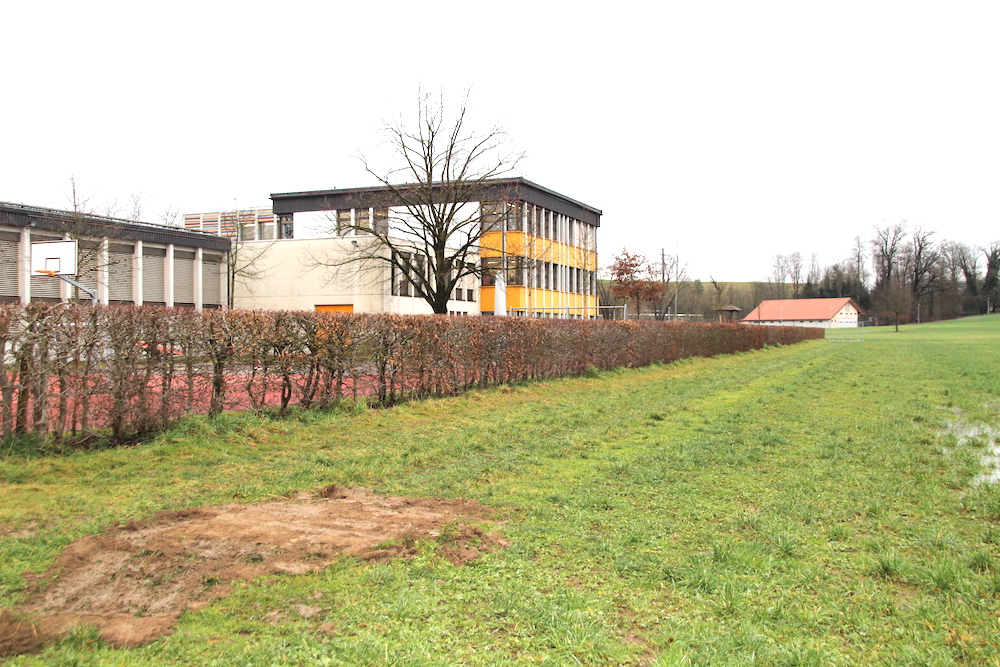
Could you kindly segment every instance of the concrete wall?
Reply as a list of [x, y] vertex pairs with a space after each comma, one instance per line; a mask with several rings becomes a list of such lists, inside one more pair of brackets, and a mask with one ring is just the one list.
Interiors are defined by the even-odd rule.
[[[265, 249], [253, 268], [261, 271], [261, 276], [244, 284], [237, 283], [234, 293], [234, 308], [250, 309], [313, 311], [325, 306], [350, 306], [350, 312], [381, 312], [403, 314], [432, 314], [431, 308], [422, 298], [393, 296], [389, 279], [389, 266], [381, 263], [365, 265], [353, 263], [337, 268], [319, 264], [335, 264], [350, 256], [357, 237], [286, 239], [272, 242], [258, 241], [244, 243], [250, 254]], [[480, 314], [479, 301], [454, 301], [449, 302], [449, 311], [471, 315]]]

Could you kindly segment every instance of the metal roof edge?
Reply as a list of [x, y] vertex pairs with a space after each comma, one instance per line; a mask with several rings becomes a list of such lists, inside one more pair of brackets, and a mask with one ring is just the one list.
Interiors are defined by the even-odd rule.
[[[270, 193], [271, 200], [299, 197], [322, 197], [340, 195], [382, 192], [391, 192], [395, 189], [404, 189], [422, 184], [414, 183], [404, 183], [390, 186], [386, 185], [307, 191], [276, 193]], [[533, 182], [523, 177], [512, 177], [510, 178], [484, 179], [478, 183], [484, 186], [513, 185], [520, 185], [562, 200], [585, 209], [599, 216], [603, 215], [603, 211]], [[434, 183], [435, 186], [444, 185], [447, 181], [439, 181]]]

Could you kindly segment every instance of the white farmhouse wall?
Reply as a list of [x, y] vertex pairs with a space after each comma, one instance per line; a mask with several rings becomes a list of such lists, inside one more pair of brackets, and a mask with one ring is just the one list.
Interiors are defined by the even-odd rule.
[[859, 311], [851, 303], [847, 303], [834, 317], [829, 328], [854, 328], [858, 326]]

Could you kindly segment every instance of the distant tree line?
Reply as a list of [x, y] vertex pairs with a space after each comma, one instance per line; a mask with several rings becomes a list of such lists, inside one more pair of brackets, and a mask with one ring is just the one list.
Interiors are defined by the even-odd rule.
[[1000, 240], [985, 247], [971, 246], [960, 242], [935, 239], [936, 233], [901, 222], [877, 227], [867, 244], [857, 237], [850, 258], [819, 270], [815, 260], [801, 291], [801, 297], [852, 296], [866, 312], [884, 322], [899, 323], [947, 319], [996, 311], [1000, 295], [998, 272], [1000, 268]]
[[[814, 253], [807, 264], [800, 252], [773, 256], [770, 275], [759, 281], [727, 283], [712, 279], [707, 283], [697, 280], [675, 279], [673, 284], [658, 279], [655, 261], [623, 250], [605, 270], [601, 301], [603, 305], [628, 304], [631, 319], [661, 318], [655, 304], [665, 304], [659, 295], [670, 294], [673, 301], [663, 307], [669, 320], [677, 313], [710, 321], [717, 319], [717, 309], [733, 304], [745, 315], [764, 299], [852, 297], [867, 315], [887, 324], [947, 319], [1000, 311], [1000, 240], [983, 247], [947, 240], [937, 240], [933, 231], [908, 226], [905, 221], [875, 227], [871, 239], [856, 237], [848, 258], [822, 267]], [[674, 256], [672, 266], [681, 264]]]

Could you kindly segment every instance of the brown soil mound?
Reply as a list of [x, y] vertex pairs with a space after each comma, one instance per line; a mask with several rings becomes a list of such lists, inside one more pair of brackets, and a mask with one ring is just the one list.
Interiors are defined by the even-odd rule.
[[499, 536], [459, 522], [485, 518], [489, 509], [476, 502], [462, 499], [412, 498], [377, 496], [364, 489], [330, 486], [315, 494], [302, 494], [254, 505], [232, 505], [163, 512], [145, 521], [114, 526], [103, 534], [81, 538], [68, 546], [51, 569], [38, 582], [39, 589], [16, 614], [0, 613], [0, 657], [29, 651], [79, 625], [98, 626], [104, 639], [115, 646], [137, 646], [168, 633], [183, 610], [196, 609], [230, 592], [230, 583], [270, 573], [300, 574], [320, 569], [342, 554], [376, 562], [414, 556], [417, 540], [437, 539], [438, 554], [456, 564], [477, 558], [479, 553], [506, 545]]

